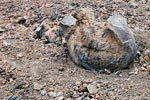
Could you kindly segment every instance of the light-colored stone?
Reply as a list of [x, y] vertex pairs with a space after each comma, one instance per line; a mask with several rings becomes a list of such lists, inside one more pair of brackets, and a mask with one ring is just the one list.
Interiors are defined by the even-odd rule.
[[43, 87], [43, 85], [38, 83], [39, 82], [34, 82], [34, 89], [37, 90], [41, 90]]
[[90, 94], [94, 94], [98, 92], [98, 90], [96, 86], [92, 84], [90, 84], [88, 85], [87, 86], [88, 91]]
[[41, 90], [41, 95], [44, 95], [42, 96], [46, 95], [47, 91], [46, 93], [46, 90]]

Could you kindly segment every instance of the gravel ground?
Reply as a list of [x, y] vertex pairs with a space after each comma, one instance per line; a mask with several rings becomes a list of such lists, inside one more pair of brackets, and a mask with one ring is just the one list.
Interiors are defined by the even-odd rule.
[[[150, 1], [148, 0], [80, 0], [1, 0], [0, 3], [0, 100], [150, 100], [150, 32]], [[95, 70], [87, 70], [75, 65], [70, 58], [67, 47], [59, 37], [55, 38], [54, 42], [47, 43], [45, 38], [37, 39], [34, 38], [36, 28], [44, 21], [42, 20], [48, 19], [49, 28], [56, 27], [65, 15], [69, 15], [78, 9], [85, 7], [89, 7], [93, 9], [95, 14], [95, 19], [98, 21], [104, 21], [108, 19], [112, 15], [116, 14], [120, 14], [127, 18], [129, 27], [133, 30], [137, 45], [137, 55], [134, 61], [130, 64], [128, 68], [112, 73], [106, 70], [105, 73], [101, 73]]]

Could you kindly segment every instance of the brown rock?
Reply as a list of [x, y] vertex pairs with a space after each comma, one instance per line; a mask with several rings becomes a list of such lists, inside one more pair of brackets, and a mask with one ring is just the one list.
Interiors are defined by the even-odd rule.
[[99, 25], [95, 22], [94, 18], [93, 11], [89, 9], [81, 9], [80, 11], [72, 15], [77, 19], [77, 21], [76, 28], [74, 32], [68, 34], [71, 34], [68, 40], [68, 48], [73, 61], [77, 64], [77, 65], [82, 66], [88, 69], [94, 68], [97, 69], [108, 69], [112, 71], [113, 71], [127, 67], [130, 62], [135, 58], [136, 52], [136, 47], [135, 42], [132, 31], [128, 28], [126, 19], [120, 15], [115, 15], [110, 17], [107, 22], [103, 22]]

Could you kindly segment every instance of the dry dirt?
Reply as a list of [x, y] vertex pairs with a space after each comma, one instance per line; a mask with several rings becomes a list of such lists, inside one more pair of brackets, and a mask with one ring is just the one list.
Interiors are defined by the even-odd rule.
[[[150, 73], [149, 75], [150, 67], [150, 0], [82, 0], [0, 0], [0, 100], [68, 100], [150, 100]], [[36, 29], [41, 23], [45, 18], [49, 19], [52, 26], [58, 24], [65, 15], [68, 15], [75, 10], [84, 7], [89, 7], [93, 9], [95, 13], [96, 20], [107, 20], [108, 17], [117, 13], [123, 15], [128, 21], [129, 26], [133, 31], [136, 39], [137, 45], [137, 55], [135, 60], [130, 64], [129, 68], [114, 73], [110, 73], [106, 69], [106, 72], [104, 73], [97, 72], [96, 70], [87, 70], [75, 65], [71, 60], [66, 46], [62, 44], [59, 40], [54, 43], [46, 43], [45, 38], [37, 39], [33, 38]]]

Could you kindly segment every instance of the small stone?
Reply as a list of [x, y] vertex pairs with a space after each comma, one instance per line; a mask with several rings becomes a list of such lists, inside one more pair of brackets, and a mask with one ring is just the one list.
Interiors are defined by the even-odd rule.
[[150, 65], [147, 65], [146, 68], [150, 69]]
[[79, 88], [79, 91], [82, 92], [86, 92], [87, 90], [88, 89], [84, 86], [82, 84]]
[[18, 56], [17, 57], [18, 59], [23, 57], [24, 55], [21, 53], [20, 53], [16, 55]]
[[146, 68], [146, 69], [150, 75], [150, 66], [149, 64]]
[[9, 97], [8, 100], [17, 100], [18, 96], [16, 95]]
[[26, 20], [25, 18], [19, 18], [17, 22], [17, 23], [22, 24], [23, 24], [27, 21]]
[[64, 67], [59, 67], [58, 70], [60, 71], [64, 71]]
[[8, 46], [10, 44], [8, 42], [4, 41], [3, 44], [4, 46]]
[[77, 20], [72, 16], [65, 16], [62, 20], [59, 26], [59, 27], [58, 31], [60, 36], [64, 35], [65, 38], [69, 38], [68, 37], [71, 33], [74, 29], [75, 31], [76, 22]]
[[64, 98], [65, 97], [61, 96], [54, 99], [55, 100], [64, 100]]
[[38, 39], [42, 38], [42, 37], [44, 34], [44, 27], [42, 26], [41, 26], [37, 27], [37, 29], [35, 31], [36, 35], [34, 35], [34, 38], [40, 38]]
[[144, 58], [147, 62], [148, 60], [149, 62], [150, 58], [149, 56], [145, 56]]
[[62, 23], [64, 25], [69, 26], [77, 24], [76, 23], [76, 19], [74, 17], [70, 16], [65, 16], [62, 20], [61, 24]]
[[4, 29], [0, 27], [0, 33], [4, 32], [5, 30]]
[[48, 92], [48, 96], [52, 98], [55, 98], [56, 97], [56, 93], [54, 92]]
[[87, 89], [90, 94], [94, 94], [98, 92], [98, 90], [96, 86], [92, 84], [89, 84], [87, 87]]
[[6, 80], [4, 78], [0, 77], [0, 83], [5, 84], [6, 84]]
[[63, 93], [62, 92], [58, 92], [56, 96], [59, 97], [63, 95]]
[[36, 28], [34, 38], [38, 38], [41, 39], [45, 34], [45, 33], [49, 28], [49, 26], [47, 22], [48, 22], [48, 19], [45, 20]]
[[42, 96], [46, 95], [47, 91], [46, 93], [46, 90], [41, 90], [41, 94]]
[[47, 41], [47, 43], [51, 43], [55, 42], [57, 37], [56, 32], [57, 31], [49, 29], [46, 33], [45, 31], [45, 37]]
[[13, 79], [11, 78], [8, 80], [11, 82], [13, 82]]
[[41, 90], [43, 87], [43, 85], [36, 82], [34, 82], [34, 89], [37, 90]]

